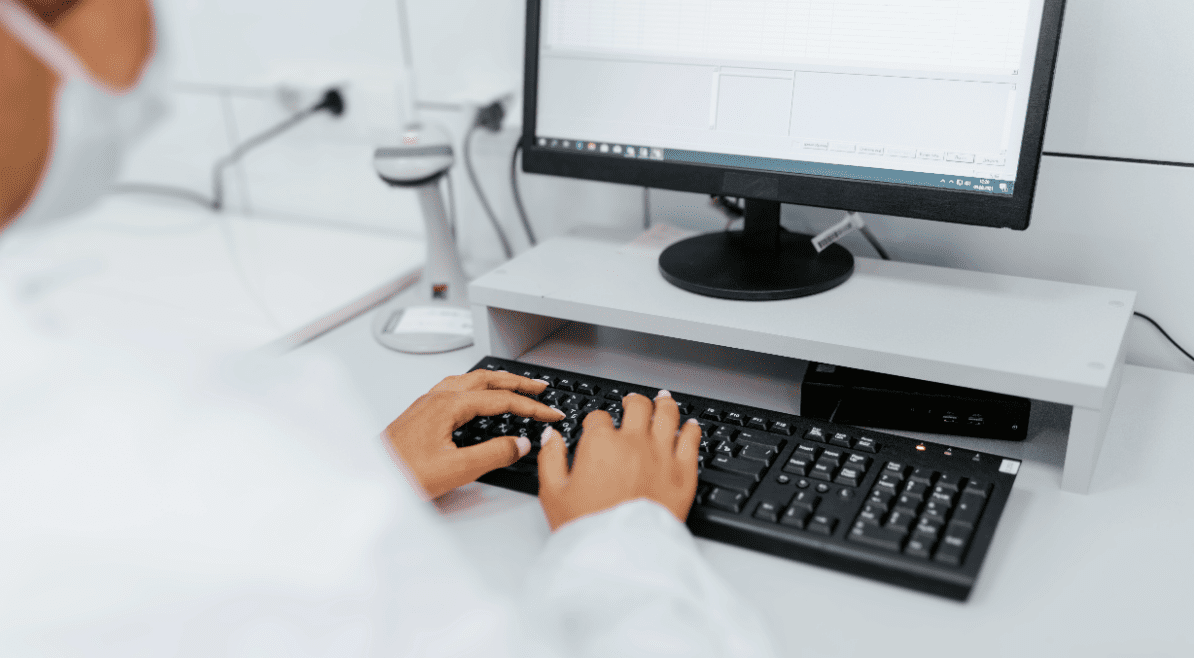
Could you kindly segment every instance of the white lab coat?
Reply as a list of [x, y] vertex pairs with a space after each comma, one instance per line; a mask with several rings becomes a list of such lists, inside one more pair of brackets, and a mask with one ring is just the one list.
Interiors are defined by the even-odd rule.
[[494, 591], [486, 587], [445, 531], [434, 507], [418, 500], [365, 417], [335, 363], [317, 359], [240, 354], [164, 310], [114, 298], [110, 304], [88, 304], [63, 292], [71, 283], [53, 275], [71, 264], [11, 268], [0, 251], [0, 656], [255, 656], [768, 656], [771, 644], [755, 613], [732, 593], [704, 561], [687, 529], [657, 504], [640, 500], [574, 523], [551, 536], [522, 591]]

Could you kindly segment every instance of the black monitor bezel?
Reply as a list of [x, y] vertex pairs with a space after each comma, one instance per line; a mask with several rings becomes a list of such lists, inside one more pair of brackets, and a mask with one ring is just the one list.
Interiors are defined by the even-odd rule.
[[[521, 139], [524, 172], [690, 192], [744, 196], [786, 203], [971, 225], [1026, 230], [1029, 224], [1036, 188], [1064, 11], [1065, 0], [1046, 0], [1030, 93], [1016, 185], [1012, 195], [993, 194], [719, 166], [601, 157], [538, 147], [536, 137], [541, 0], [527, 0], [523, 135]], [[730, 185], [725, 174], [739, 174]], [[750, 184], [753, 176], [759, 184]]]

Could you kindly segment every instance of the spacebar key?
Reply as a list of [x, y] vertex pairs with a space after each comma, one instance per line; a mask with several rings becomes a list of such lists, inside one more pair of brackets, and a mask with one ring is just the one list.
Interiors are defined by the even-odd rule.
[[699, 482], [706, 483], [724, 489], [739, 491], [749, 496], [753, 489], [756, 483], [752, 479], [735, 475], [728, 473], [706, 469], [699, 476]]

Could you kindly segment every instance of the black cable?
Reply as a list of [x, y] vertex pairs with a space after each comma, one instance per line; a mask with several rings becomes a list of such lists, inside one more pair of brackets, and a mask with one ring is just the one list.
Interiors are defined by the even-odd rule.
[[1154, 326], [1161, 334], [1185, 356], [1192, 361], [1194, 361], [1194, 356], [1169, 335], [1161, 325], [1147, 315], [1139, 312], [1134, 312], [1134, 315], [1143, 319]]
[[870, 244], [880, 257], [882, 260], [891, 260], [889, 255], [873, 233], [865, 224], [860, 230], [861, 233]]
[[108, 192], [118, 194], [146, 194], [176, 197], [200, 205], [208, 209], [214, 209], [212, 200], [205, 197], [199, 193], [187, 189], [163, 185], [136, 183], [114, 185]]
[[515, 147], [511, 159], [510, 175], [514, 201], [521, 221], [530, 245], [533, 246], [537, 245], [537, 240], [523, 203], [517, 176], [517, 163], [519, 154], [522, 150], [522, 145], [520, 141]]
[[344, 112], [344, 99], [336, 88], [327, 91], [318, 103], [299, 112], [275, 126], [247, 140], [237, 147], [229, 154], [217, 161], [213, 167], [213, 197], [212, 206], [217, 211], [222, 211], [224, 202], [223, 170], [236, 162], [249, 151], [287, 131], [317, 113], [325, 110], [338, 117]]
[[472, 138], [481, 123], [475, 122], [467, 132], [464, 139], [464, 163], [468, 175], [480, 202], [500, 242], [507, 259], [513, 258], [513, 251], [506, 235], [488, 201], [481, 186], [472, 164], [471, 151]]
[[334, 88], [326, 91], [318, 103], [295, 114], [279, 124], [244, 142], [213, 165], [212, 180], [212, 196], [210, 200], [198, 193], [181, 188], [147, 183], [127, 183], [114, 186], [110, 191], [117, 193], [152, 194], [182, 198], [205, 206], [217, 212], [222, 212], [224, 203], [223, 170], [236, 162], [249, 151], [300, 123], [307, 118], [322, 111], [327, 111], [337, 117], [343, 114], [345, 107], [344, 99], [339, 90]]

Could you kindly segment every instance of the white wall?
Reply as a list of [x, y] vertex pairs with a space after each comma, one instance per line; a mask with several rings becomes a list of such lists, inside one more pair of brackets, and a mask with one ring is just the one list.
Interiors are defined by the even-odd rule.
[[[349, 114], [342, 122], [319, 118], [249, 157], [230, 178], [236, 206], [263, 216], [303, 221], [336, 221], [366, 230], [420, 233], [414, 203], [407, 193], [387, 189], [374, 179], [368, 159], [373, 147], [392, 138], [399, 123], [402, 55], [395, 0], [160, 0], [176, 62], [178, 110], [170, 124], [144, 148], [125, 176], [204, 187], [207, 163], [229, 144], [286, 116], [273, 90], [282, 82], [313, 90], [332, 82], [347, 82]], [[1194, 312], [1188, 282], [1194, 281], [1194, 211], [1194, 169], [1050, 158], [1044, 162], [1032, 227], [1022, 233], [876, 216], [868, 219], [895, 257], [910, 261], [1139, 290], [1139, 309], [1156, 317], [1185, 345], [1194, 347]], [[1194, 3], [1187, 0], [1069, 0], [1045, 150], [1194, 163], [1194, 130], [1189, 126], [1194, 97], [1194, 39]], [[407, 0], [413, 29], [412, 44], [420, 98], [457, 106], [423, 113], [462, 136], [472, 106], [521, 86], [523, 1], [515, 0]], [[641, 189], [524, 174], [524, 192], [533, 221], [543, 235], [559, 234], [580, 225], [633, 228], [641, 222]], [[522, 247], [509, 191], [508, 160], [520, 120], [516, 114], [502, 135], [478, 134], [474, 152], [481, 178], [517, 245]], [[465, 252], [479, 262], [497, 258], [497, 246], [459, 166], [454, 173]], [[722, 224], [699, 195], [654, 191], [651, 212], [655, 219], [706, 231]], [[1142, 323], [1132, 329], [1129, 359], [1135, 363], [1191, 372], [1194, 368]], [[793, 207], [785, 210], [785, 221], [794, 227], [822, 228], [839, 218], [839, 211]], [[859, 255], [871, 254], [866, 243], [853, 237], [847, 244]]]

